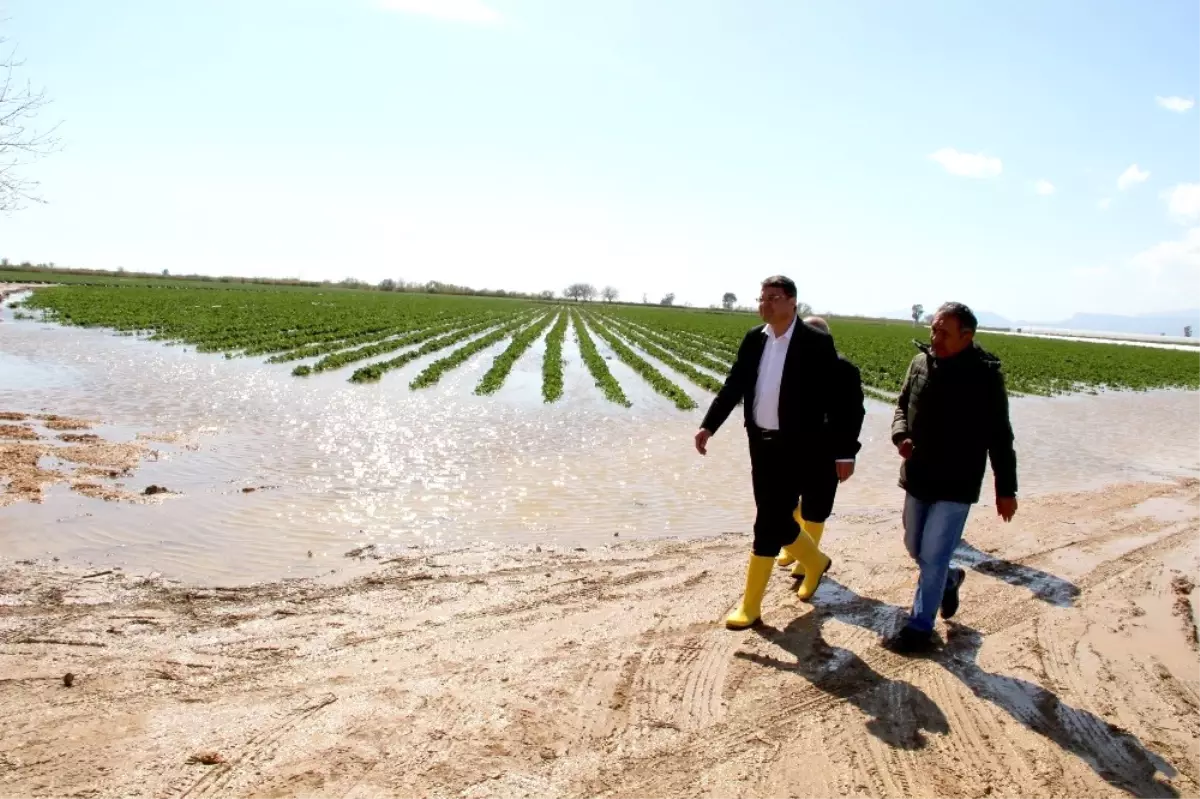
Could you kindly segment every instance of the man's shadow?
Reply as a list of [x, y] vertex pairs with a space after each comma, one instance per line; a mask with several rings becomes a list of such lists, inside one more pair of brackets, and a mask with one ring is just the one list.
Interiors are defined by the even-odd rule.
[[1138, 797], [1180, 796], [1173, 787], [1155, 778], [1159, 772], [1171, 779], [1178, 773], [1170, 764], [1148, 749], [1132, 734], [1088, 711], [1065, 704], [1052, 692], [1026, 680], [985, 671], [976, 663], [984, 635], [972, 628], [952, 621], [947, 623], [947, 643], [935, 659], [976, 695], [998, 706], [1023, 725], [1084, 760], [1102, 778], [1114, 786]]
[[[1082, 759], [1106, 782], [1137, 797], [1180, 796], [1173, 787], [1155, 778], [1159, 772], [1172, 779], [1178, 774], [1170, 764], [1145, 747], [1135, 736], [1088, 711], [1065, 704], [1054, 693], [1029, 681], [988, 672], [976, 663], [984, 638], [978, 630], [950, 621], [945, 645], [924, 658], [939, 664], [975, 694], [999, 708], [1022, 725]], [[882, 636], [892, 633], [903, 621], [905, 609], [857, 594], [829, 577], [824, 578], [812, 611], [786, 627], [782, 639], [772, 637], [770, 627], [763, 630], [765, 636], [790, 650], [803, 665], [807, 654], [799, 637], [787, 642], [787, 629], [810, 627], [814, 630], [830, 618], [867, 629]], [[911, 684], [888, 680], [851, 652], [847, 663], [834, 678], [817, 675], [830, 689], [812, 679], [814, 685], [837, 693], [876, 717], [872, 724], [880, 725], [876, 711], [891, 713], [890, 702], [880, 708], [871, 695], [889, 693], [876, 688], [887, 683], [898, 687], [897, 696], [909, 691], [932, 707], [941, 722], [920, 727], [931, 732], [949, 731], [943, 715], [929, 698]], [[886, 721], [901, 724], [891, 735], [904, 739], [920, 738], [920, 733], [909, 729], [923, 717], [931, 719], [928, 708], [914, 712], [915, 719], [905, 722], [902, 715]], [[806, 675], [806, 669], [759, 656], [744, 657]], [[856, 686], [842, 676], [847, 669], [855, 669], [862, 683]]]
[[954, 554], [955, 563], [960, 563], [969, 567], [976, 571], [996, 578], [1011, 585], [1029, 590], [1039, 599], [1058, 607], [1071, 607], [1080, 593], [1080, 589], [1072, 583], [1054, 575], [1035, 568], [994, 557], [974, 547], [964, 539], [960, 543]]
[[923, 748], [927, 742], [924, 732], [945, 734], [950, 730], [947, 719], [938, 706], [922, 691], [910, 683], [885, 677], [850, 650], [829, 645], [821, 635], [821, 625], [835, 615], [825, 609], [818, 607], [791, 622], [782, 630], [764, 625], [755, 628], [760, 635], [793, 655], [796, 663], [753, 653], [737, 652], [736, 657], [798, 675], [820, 690], [854, 705], [871, 719], [866, 726], [868, 731], [892, 747], [911, 750]]

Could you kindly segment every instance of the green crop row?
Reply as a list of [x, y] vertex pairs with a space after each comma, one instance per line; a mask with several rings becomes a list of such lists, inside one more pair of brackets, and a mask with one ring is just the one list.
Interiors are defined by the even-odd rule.
[[293, 374], [300, 375], [312, 372], [323, 372], [400, 349], [425, 342], [447, 333], [461, 337], [454, 341], [471, 336], [497, 323], [493, 315], [487, 315], [481, 320], [474, 318], [432, 327], [400, 338], [334, 353], [323, 358], [311, 367], [302, 365], [293, 370]]
[[384, 373], [401, 367], [421, 357], [454, 345], [488, 328], [505, 321], [504, 319], [489, 319], [488, 321], [452, 332], [425, 342], [421, 347], [386, 361], [373, 363], [358, 369], [350, 376], [350, 382], [360, 383], [378, 381]]
[[626, 407], [631, 405], [618, 382], [613, 376], [595, 346], [577, 311], [572, 311], [571, 316], [576, 335], [581, 356], [594, 380], [595, 384], [610, 401]]
[[494, 358], [492, 365], [480, 381], [475, 390], [475, 394], [484, 395], [494, 394], [501, 387], [517, 360], [537, 339], [555, 318], [555, 314], [551, 313], [514, 336], [509, 346], [500, 354]]
[[589, 320], [599, 336], [607, 342], [619, 359], [643, 377], [656, 391], [674, 402], [675, 406], [681, 410], [690, 410], [697, 407], [696, 402], [678, 386], [667, 378], [652, 365], [628, 348], [619, 338], [593, 317]]
[[[171, 281], [104, 279], [107, 285], [62, 285], [37, 288], [20, 309], [38, 311], [44, 320], [150, 337], [152, 341], [189, 345], [203, 352], [251, 355], [274, 353], [273, 362], [323, 356], [316, 366], [296, 368], [299, 375], [429, 342], [434, 337], [540, 309], [547, 306], [521, 300], [276, 286], [223, 284], [219, 287]], [[1149, 348], [1144, 346], [1041, 339], [980, 331], [978, 341], [1002, 360], [1009, 387], [1016, 393], [1045, 394], [1112, 389], [1200, 388], [1200, 352]], [[761, 322], [751, 314], [646, 306], [603, 306], [603, 325], [611, 325], [657, 359], [662, 351], [677, 361], [721, 375], [732, 361], [746, 332]], [[929, 330], [903, 322], [833, 317], [828, 320], [838, 350], [859, 367], [869, 395], [892, 397], [899, 391], [916, 350], [912, 339], [927, 340]], [[615, 390], [618, 403], [628, 401], [600, 357], [583, 352], [593, 341], [574, 315], [583, 360], [607, 396]], [[553, 331], [547, 340], [548, 365], [544, 365], [543, 395], [561, 396], [561, 346], [554, 350]], [[633, 365], [657, 390], [672, 392], [650, 364], [647, 372]]]
[[414, 390], [436, 384], [444, 373], [455, 368], [477, 353], [508, 337], [529, 321], [526, 315], [505, 324], [500, 328], [477, 339], [456, 350], [449, 355], [434, 362], [421, 371], [409, 384], [409, 388]]
[[700, 365], [722, 374], [728, 373], [729, 365], [716, 361], [700, 352], [698, 347], [657, 334], [648, 332], [644, 329], [613, 317], [605, 317], [605, 322], [613, 327], [622, 335], [634, 342], [646, 352], [687, 377], [701, 387], [717, 393], [724, 382], [706, 373], [696, 370], [692, 364]]
[[568, 313], [564, 312], [558, 316], [558, 320], [547, 336], [542, 372], [543, 376], [542, 390], [544, 401], [548, 403], [556, 401], [563, 395], [563, 364], [562, 347], [568, 323]]

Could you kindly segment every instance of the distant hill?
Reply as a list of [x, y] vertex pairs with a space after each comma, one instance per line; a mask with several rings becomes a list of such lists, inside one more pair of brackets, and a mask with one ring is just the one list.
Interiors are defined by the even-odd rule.
[[1105, 314], [1076, 313], [1067, 320], [1058, 322], [1018, 322], [1015, 326], [1032, 325], [1077, 330], [1131, 333], [1154, 335], [1182, 336], [1185, 326], [1192, 326], [1194, 335], [1200, 335], [1200, 309], [1188, 309], [1175, 312], [1129, 316]]
[[[1200, 337], [1200, 307], [1172, 312], [1136, 315], [1077, 313], [1065, 320], [1053, 321], [1012, 320], [999, 314], [988, 311], [976, 311], [981, 327], [1007, 328], [1032, 327], [1098, 332], [1128, 333], [1154, 335], [1182, 336], [1185, 325], [1193, 327], [1193, 335]], [[908, 312], [888, 312], [883, 318], [912, 319]]]

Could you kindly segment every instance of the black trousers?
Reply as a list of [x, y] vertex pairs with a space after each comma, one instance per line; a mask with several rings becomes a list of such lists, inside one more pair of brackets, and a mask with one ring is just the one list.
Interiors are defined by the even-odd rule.
[[753, 488], [757, 511], [754, 527], [754, 555], [773, 557], [797, 539], [800, 528], [793, 514], [798, 505], [805, 520], [824, 523], [831, 513], [838, 484], [834, 459], [824, 451], [806, 453], [804, 441], [767, 431], [749, 429], [748, 433]]

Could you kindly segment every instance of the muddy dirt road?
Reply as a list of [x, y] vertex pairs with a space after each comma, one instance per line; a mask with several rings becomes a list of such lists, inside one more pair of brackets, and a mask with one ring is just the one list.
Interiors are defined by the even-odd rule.
[[970, 566], [958, 618], [939, 627], [946, 641], [942, 652], [910, 660], [879, 648], [878, 637], [895, 629], [914, 585], [893, 511], [846, 516], [826, 534], [836, 567], [810, 606], [796, 600], [784, 571], [773, 577], [761, 629], [733, 634], [719, 625], [740, 590], [747, 540], [737, 536], [691, 542], [634, 543], [583, 552], [450, 553], [379, 561], [368, 576], [337, 585], [301, 580], [226, 589], [61, 569], [51, 564], [16, 564], [0, 576], [0, 795], [315, 796], [1195, 796], [1199, 790], [1200, 695], [1192, 581], [1198, 571], [1197, 481], [1185, 480], [1031, 498], [1008, 527], [979, 505], [959, 557]]

